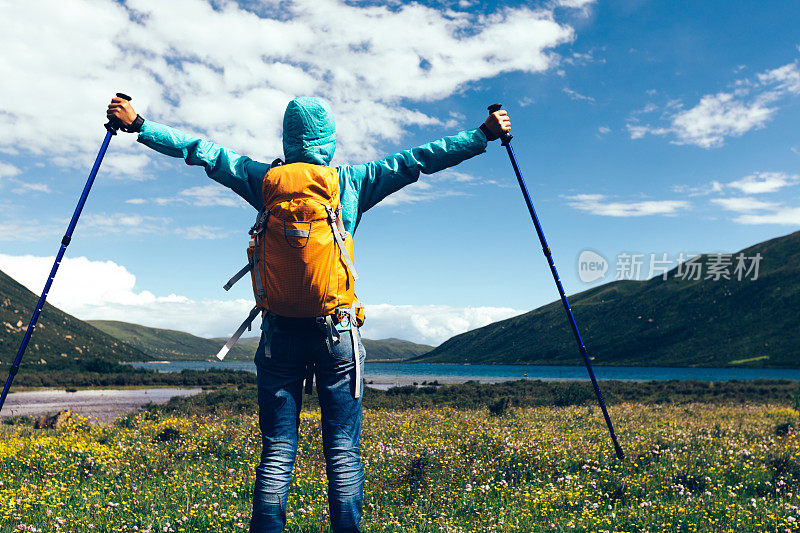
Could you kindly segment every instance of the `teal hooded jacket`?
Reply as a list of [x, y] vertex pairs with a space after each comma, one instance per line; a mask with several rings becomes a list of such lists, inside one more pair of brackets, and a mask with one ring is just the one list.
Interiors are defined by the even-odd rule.
[[[364, 212], [379, 203], [383, 198], [416, 181], [421, 173], [430, 174], [455, 165], [485, 151], [487, 144], [486, 136], [480, 128], [468, 130], [365, 164], [338, 166], [339, 186], [343, 221], [347, 231], [354, 234]], [[233, 190], [257, 210], [263, 209], [262, 182], [271, 164], [259, 162], [213, 143], [156, 122], [144, 120], [137, 140], [158, 152], [171, 156], [183, 158], [187, 164], [202, 166], [210, 178]], [[336, 146], [336, 129], [332, 111], [324, 100], [311, 97], [300, 97], [292, 100], [286, 108], [283, 121], [283, 148], [286, 163], [303, 162], [328, 166], [332, 160]]]

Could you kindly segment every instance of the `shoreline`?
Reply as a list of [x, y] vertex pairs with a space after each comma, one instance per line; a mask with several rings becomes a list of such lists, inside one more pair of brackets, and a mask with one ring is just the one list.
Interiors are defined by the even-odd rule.
[[51, 415], [64, 410], [70, 410], [75, 415], [92, 419], [101, 424], [108, 423], [123, 415], [137, 411], [147, 403], [165, 403], [175, 396], [189, 396], [204, 392], [201, 387], [181, 388], [171, 387], [128, 389], [87, 389], [68, 392], [60, 386], [57, 390], [45, 389], [13, 392], [8, 395], [3, 409], [0, 413], [0, 419], [22, 416], [38, 417], [44, 415]]

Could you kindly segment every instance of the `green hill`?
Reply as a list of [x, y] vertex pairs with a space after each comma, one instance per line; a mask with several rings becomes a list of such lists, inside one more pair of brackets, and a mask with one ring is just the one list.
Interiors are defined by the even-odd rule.
[[[751, 246], [742, 251], [749, 258], [761, 253], [758, 279], [687, 280], [676, 276], [677, 268], [670, 272], [667, 281], [659, 277], [645, 281], [616, 281], [570, 296], [570, 303], [585, 344], [596, 365], [611, 365], [799, 367], [800, 360], [800, 231]], [[442, 362], [498, 364], [582, 364], [562, 303], [558, 300], [536, 310], [453, 337], [428, 353], [413, 359], [417, 362]], [[713, 254], [701, 256], [702, 278], [706, 277], [709, 263], [714, 261]]]
[[434, 348], [430, 345], [416, 344], [409, 341], [393, 338], [377, 340], [362, 339], [367, 355], [367, 361], [400, 361], [409, 359], [426, 353]]
[[[92, 325], [110, 335], [140, 350], [157, 360], [216, 360], [214, 356], [228, 339], [224, 338], [201, 338], [182, 331], [153, 328], [136, 324], [104, 320], [87, 321]], [[416, 344], [403, 340], [390, 338], [381, 340], [363, 339], [369, 360], [404, 360], [428, 352], [432, 346]], [[226, 361], [252, 361], [259, 340], [258, 336], [242, 337], [226, 356]]]
[[[217, 360], [215, 356], [228, 339], [211, 339], [199, 337], [188, 333], [174, 330], [154, 328], [125, 322], [105, 320], [93, 320], [88, 322], [97, 328], [122, 341], [133, 346], [157, 360], [166, 360], [170, 361], [181, 360]], [[255, 337], [255, 346], [249, 346], [245, 339], [241, 339], [230, 351], [226, 357], [225, 361], [251, 361], [259, 339]]]
[[[22, 369], [37, 367], [50, 369], [75, 366], [82, 361], [102, 359], [109, 362], [150, 360], [147, 355], [86, 323], [48, 304], [45, 305], [22, 362]], [[16, 355], [33, 311], [39, 297], [0, 270], [0, 361], [5, 366], [9, 365]]]

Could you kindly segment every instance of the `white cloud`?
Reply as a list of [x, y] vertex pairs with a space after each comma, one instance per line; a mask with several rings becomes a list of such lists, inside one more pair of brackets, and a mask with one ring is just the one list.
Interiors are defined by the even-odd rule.
[[752, 130], [763, 128], [779, 109], [779, 103], [789, 97], [800, 94], [800, 71], [797, 63], [793, 62], [778, 68], [758, 74], [754, 80], [738, 80], [731, 91], [704, 95], [696, 105], [684, 110], [681, 103], [673, 101], [666, 104], [664, 113], [670, 124], [663, 126], [641, 125], [635, 115], [654, 112], [658, 108], [650, 104], [643, 110], [634, 113], [627, 126], [632, 139], [638, 139], [648, 135], [671, 136], [673, 144], [690, 144], [705, 148], [711, 148], [721, 146], [727, 138], [741, 136]]
[[[25, 221], [24, 223], [17, 222], [13, 221], [0, 221], [0, 241], [10, 241], [14, 242], [23, 241], [33, 241], [43, 239], [50, 237], [59, 236], [63, 235], [66, 224], [61, 226], [57, 226], [53, 224], [44, 224], [36, 220]], [[54, 246], [58, 243], [54, 238], [53, 244]]]
[[48, 185], [40, 183], [35, 183], [24, 181], [15, 177], [21, 174], [23, 170], [12, 164], [0, 161], [0, 180], [7, 178], [11, 178], [4, 182], [13, 186], [11, 192], [18, 194], [34, 193], [38, 192], [49, 193], [51, 191]]
[[212, 240], [224, 238], [231, 235], [232, 231], [226, 231], [221, 227], [202, 225], [198, 225], [194, 226], [189, 226], [185, 228], [176, 228], [175, 233], [185, 235], [186, 238], [192, 240]]
[[429, 182], [423, 181], [418, 181], [403, 188], [382, 200], [376, 207], [379, 208], [391, 207], [406, 204], [410, 204], [440, 199], [445, 197], [460, 196], [465, 196], [467, 193], [450, 189], [435, 188]]
[[[751, 196], [725, 197], [712, 198], [711, 202], [729, 211], [741, 213], [732, 220], [738, 224], [756, 225], [767, 224], [790, 225], [800, 224], [800, 208], [789, 206], [783, 202], [788, 197], [784, 194], [775, 200], [767, 200]], [[781, 192], [785, 188], [800, 184], [800, 176], [779, 172], [756, 172], [737, 180], [725, 183], [714, 182], [714, 192], [722, 192], [734, 189], [746, 195], [767, 195]]]
[[[112, 153], [104, 159], [98, 175], [105, 179], [123, 179], [137, 181], [143, 181], [155, 178], [148, 169], [152, 166], [151, 154], [143, 153]], [[68, 157], [62, 160], [54, 158], [54, 162], [63, 166], [72, 166], [78, 162]], [[86, 168], [90, 168], [89, 164]]]
[[21, 173], [21, 170], [17, 167], [11, 164], [0, 161], [0, 178], [10, 177], [18, 175]]
[[577, 9], [581, 9], [585, 8], [589, 6], [595, 2], [595, 0], [558, 0], [557, 3], [558, 6], [572, 8]]
[[194, 206], [203, 207], [214, 206], [237, 207], [241, 207], [246, 205], [242, 199], [223, 186], [215, 184], [193, 187], [182, 191], [178, 194], [180, 199]]
[[704, 96], [696, 106], [688, 110], [675, 114], [672, 120], [672, 130], [677, 136], [676, 144], [692, 144], [705, 148], [709, 148], [722, 145], [725, 138], [731, 136], [740, 136], [753, 128], [761, 128], [777, 109], [768, 107], [765, 102], [759, 100], [747, 102], [736, 98], [733, 94], [727, 93]]
[[689, 208], [690, 204], [685, 201], [667, 200], [624, 202], [609, 201], [607, 196], [600, 194], [581, 194], [566, 197], [569, 206], [596, 215], [618, 217], [632, 217], [652, 215], [672, 215], [681, 210]]
[[33, 183], [17, 182], [16, 187], [11, 191], [17, 194], [24, 194], [30, 192], [34, 192], [50, 193], [51, 191], [49, 186], [45, 184], [37, 183]]
[[730, 189], [735, 189], [740, 192], [748, 195], [755, 194], [774, 193], [783, 188], [795, 185], [800, 183], [800, 176], [781, 172], [756, 172], [737, 180], [725, 183], [715, 180], [699, 186], [675, 185], [671, 188], [675, 192], [685, 194], [689, 196], [705, 196], [717, 193], [722, 193]]
[[213, 183], [203, 186], [198, 186], [180, 191], [174, 196], [168, 197], [158, 197], [150, 199], [138, 198], [132, 198], [125, 201], [125, 203], [136, 205], [146, 204], [150, 202], [163, 206], [173, 204], [184, 204], [199, 207], [221, 206], [224, 207], [249, 207], [247, 203], [229, 189], [218, 184]]
[[104, 234], [124, 233], [135, 234], [162, 234], [169, 231], [170, 218], [146, 216], [136, 214], [114, 213], [110, 214], [106, 213], [87, 213], [81, 217], [80, 226], [86, 229]]
[[[150, 119], [161, 120], [266, 161], [282, 154], [280, 136], [283, 109], [290, 98], [305, 93], [328, 98], [337, 116], [339, 135], [338, 161], [376, 157], [383, 142], [399, 140], [408, 127], [450, 123], [451, 117], [432, 117], [413, 109], [414, 103], [439, 100], [477, 81], [514, 71], [532, 73], [548, 70], [559, 61], [553, 49], [574, 39], [573, 28], [555, 21], [553, 9], [501, 8], [489, 15], [428, 7], [415, 3], [390, 7], [356, 4], [342, 0], [295, 0], [257, 14], [231, 2], [211, 4], [208, 0], [175, 0], [168, 2], [93, 0], [67, 0], [48, 4], [45, 10], [38, 2], [5, 2], [0, 5], [0, 34], [4, 35], [3, 75], [0, 80], [0, 152], [26, 151], [58, 164], [84, 168], [92, 162], [102, 138], [105, 107], [112, 93], [123, 89], [133, 96], [135, 109]], [[133, 134], [115, 136], [102, 170], [112, 175], [145, 179], [151, 155], [135, 144]], [[58, 106], [60, 121], [41, 111], [42, 101]], [[587, 2], [570, 0], [566, 4], [585, 8]]]
[[595, 2], [595, 0], [555, 0], [554, 5], [560, 7], [576, 10], [581, 16], [588, 17], [591, 12], [591, 7]]
[[[98, 319], [117, 320], [155, 327], [180, 330], [207, 337], [230, 335], [253, 306], [253, 301], [244, 299], [195, 301], [180, 295], [155, 296], [151, 291], [136, 289], [136, 277], [124, 267], [111, 261], [96, 261], [81, 257], [63, 259], [47, 301], [62, 310], [85, 320]], [[52, 266], [55, 257], [13, 256], [0, 254], [0, 269], [35, 293], [40, 292]]]
[[[221, 337], [232, 333], [254, 305], [251, 299], [213, 300], [196, 301], [176, 294], [160, 296], [136, 287], [136, 276], [123, 266], [110, 261], [97, 261], [82, 257], [63, 259], [48, 299], [51, 304], [84, 320], [96, 319], [119, 320], [154, 327], [179, 330], [206, 337]], [[394, 337], [427, 344], [437, 345], [454, 335], [520, 314], [523, 311], [501, 307], [458, 307], [439, 305], [401, 305], [379, 304], [366, 306], [367, 321], [362, 330], [363, 336], [376, 339]], [[0, 254], [0, 269], [34, 292], [39, 294], [55, 257], [14, 256]]]
[[753, 225], [774, 224], [778, 225], [795, 226], [800, 225], [800, 207], [791, 207], [781, 206], [770, 213], [760, 214], [747, 214], [734, 218], [734, 221], [741, 224]]
[[781, 172], [758, 172], [736, 181], [729, 182], [727, 186], [737, 189], [746, 194], [751, 194], [770, 193], [775, 192], [782, 188], [797, 184], [800, 179], [799, 175], [791, 175]]
[[698, 186], [680, 185], [673, 185], [670, 189], [674, 192], [687, 195], [691, 197], [706, 196], [714, 193], [718, 193], [722, 191], [724, 187], [723, 184], [717, 181], [712, 181], [711, 183]]
[[606, 135], [611, 132], [611, 129], [609, 127], [605, 126], [602, 126], [598, 127], [598, 134], [602, 136], [605, 135]]
[[594, 102], [595, 100], [593, 97], [587, 96], [579, 93], [567, 87], [562, 88], [562, 92], [568, 95], [571, 99], [579, 101], [583, 101]]
[[443, 198], [463, 196], [470, 196], [480, 187], [488, 185], [499, 187], [506, 187], [511, 185], [492, 179], [486, 179], [450, 169], [446, 169], [431, 175], [423, 176], [420, 180], [405, 187], [382, 200], [376, 207], [395, 207], [399, 205], [410, 204], [438, 200]]
[[770, 85], [774, 86], [774, 91], [796, 94], [800, 94], [800, 72], [796, 63], [791, 63], [763, 73], [758, 74], [758, 80], [763, 85]]
[[453, 170], [454, 169], [446, 169], [432, 175], [423, 177], [424, 180], [431, 181], [446, 181], [458, 183], [475, 183], [479, 181], [476, 177], [466, 173]]
[[521, 314], [523, 311], [502, 307], [469, 307], [463, 308], [441, 305], [400, 305], [379, 304], [365, 306], [367, 318], [362, 330], [363, 337], [374, 339], [394, 337], [424, 344], [437, 345], [455, 335]]
[[779, 206], [776, 203], [757, 199], [750, 197], [731, 197], [729, 198], [715, 198], [710, 201], [730, 211], [741, 212], [745, 212], [745, 213], [758, 210], [773, 209]]

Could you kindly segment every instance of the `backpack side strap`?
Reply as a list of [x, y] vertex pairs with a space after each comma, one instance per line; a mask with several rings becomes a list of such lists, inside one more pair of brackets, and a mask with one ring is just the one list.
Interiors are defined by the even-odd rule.
[[231, 278], [228, 281], [222, 288], [227, 291], [237, 282], [245, 275], [253, 269], [254, 263], [252, 259], [247, 261], [249, 262], [241, 269]]
[[[257, 274], [254, 277], [258, 295], [263, 297], [264, 293], [261, 277], [255, 269], [258, 261], [258, 254], [254, 253], [248, 260], [248, 263], [233, 276], [228, 281], [223, 287], [226, 292], [245, 275], [252, 270]], [[257, 249], [257, 244], [265, 228], [270, 215], [269, 211], [262, 209], [258, 214], [255, 222], [249, 232], [253, 239], [252, 245]]]
[[250, 312], [248, 316], [221, 350], [217, 354], [216, 356], [221, 362], [233, 346], [239, 339], [246, 329], [249, 329], [256, 316], [261, 312], [261, 307], [255, 306]]

